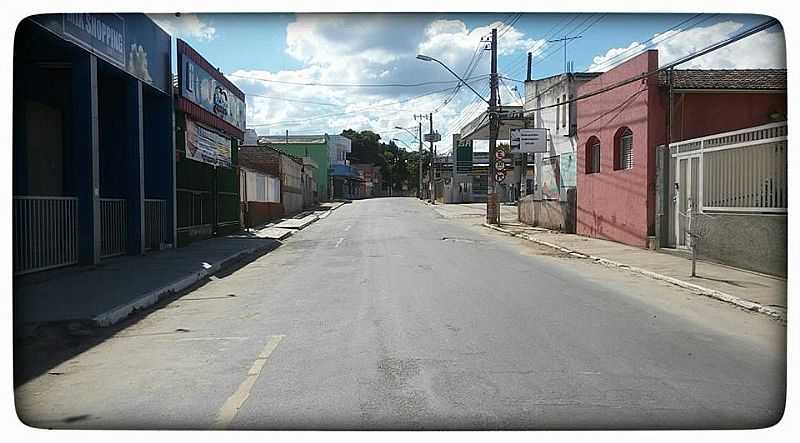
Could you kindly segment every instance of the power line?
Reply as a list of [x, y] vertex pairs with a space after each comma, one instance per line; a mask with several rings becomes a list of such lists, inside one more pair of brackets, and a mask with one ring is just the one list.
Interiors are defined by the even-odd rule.
[[[695, 15], [667, 29], [653, 35], [651, 37], [639, 44], [641, 47], [635, 46], [624, 51], [604, 61], [595, 67], [595, 70], [600, 71], [604, 70], [611, 66], [615, 65], [635, 56], [656, 45], [669, 40], [680, 34], [683, 30], [662, 39], [657, 42], [653, 40], [659, 36], [665, 34], [695, 19], [704, 14], [695, 14]], [[719, 14], [712, 14], [693, 24], [688, 30], [696, 28], [702, 23], [709, 20]], [[636, 52], [618, 62], [615, 61], [631, 51], [636, 51]], [[592, 64], [586, 66], [587, 68]]]
[[311, 101], [298, 99], [294, 99], [283, 97], [268, 96], [255, 94], [246, 93], [246, 97], [255, 97], [273, 100], [283, 101], [313, 104], [325, 106], [342, 107], [347, 105], [330, 103]]
[[582, 100], [607, 92], [620, 87], [646, 78], [671, 68], [719, 49], [749, 36], [767, 29], [778, 24], [778, 20], [771, 19], [763, 23], [750, 28], [738, 34], [694, 52], [675, 61], [669, 63], [652, 71], [631, 77], [608, 86], [572, 99], [567, 100], [557, 104], [548, 105], [524, 111], [523, 114], [573, 103]]
[[[374, 109], [382, 108], [415, 100], [428, 96], [448, 91], [452, 88], [448, 88], [432, 91], [409, 98], [393, 102], [370, 106], [360, 109], [343, 112], [311, 117], [295, 120], [290, 120], [253, 124], [248, 124], [249, 127], [267, 127], [278, 126], [289, 123], [304, 122], [323, 118], [334, 117], [345, 115], [358, 113]], [[397, 110], [398, 113], [406, 110]], [[469, 83], [473, 83], [476, 81], [468, 82]]]
[[[569, 21], [558, 27], [559, 23], [556, 23], [545, 35], [538, 44], [530, 48], [525, 52], [530, 52], [535, 53], [545, 46], [548, 42], [548, 41], [565, 29], [582, 14], [575, 14]], [[512, 75], [517, 74], [521, 71], [519, 70], [524, 70], [525, 64], [525, 60], [519, 58], [517, 62], [512, 64], [512, 68], [507, 71]], [[573, 29], [576, 29], [588, 20], [588, 19], [595, 14], [589, 14], [586, 19]]]
[[[584, 28], [576, 33], [581, 35], [573, 38], [579, 38], [592, 27], [600, 21], [605, 18], [606, 14], [600, 14], [596, 19]], [[538, 62], [540, 63], [553, 55], [558, 52], [562, 48], [553, 48], [555, 49], [544, 55], [539, 58]], [[574, 33], [579, 27], [586, 23], [591, 16], [590, 16], [566, 34]], [[565, 41], [564, 48], [566, 52], [566, 47], [570, 45], [573, 41]], [[555, 41], [562, 41], [562, 39], [554, 40]]]
[[[262, 81], [266, 82], [283, 84], [303, 86], [341, 87], [414, 87], [438, 84], [444, 84], [459, 83], [461, 80], [434, 81], [430, 81], [410, 84], [398, 83], [372, 84], [345, 84], [309, 82], [308, 83], [284, 81], [272, 79], [268, 79], [252, 76], [246, 76], [235, 74], [225, 74], [227, 76]], [[488, 74], [479, 76], [464, 80], [471, 80], [483, 77], [488, 77]]]

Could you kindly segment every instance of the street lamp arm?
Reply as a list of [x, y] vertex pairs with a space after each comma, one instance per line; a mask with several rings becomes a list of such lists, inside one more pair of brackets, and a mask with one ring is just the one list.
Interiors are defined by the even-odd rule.
[[459, 80], [481, 99], [488, 104], [490, 103], [482, 96], [463, 79], [446, 65], [438, 59], [420, 54], [415, 58], [425, 61], [435, 61], [443, 67]]
[[410, 134], [415, 140], [420, 141], [417, 135], [410, 131], [409, 129], [397, 126], [394, 129], [403, 130]]

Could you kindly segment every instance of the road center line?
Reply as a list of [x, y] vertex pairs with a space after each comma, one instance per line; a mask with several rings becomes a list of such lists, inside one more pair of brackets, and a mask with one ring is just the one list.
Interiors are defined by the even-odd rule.
[[348, 231], [350, 230], [352, 226], [350, 225], [348, 225], [344, 230], [344, 231]]
[[344, 237], [340, 238], [337, 242], [335, 246], [335, 248], [338, 248], [344, 239]]
[[251, 391], [267, 360], [285, 335], [275, 335], [270, 338], [262, 351], [256, 359], [248, 372], [246, 377], [237, 390], [225, 402], [218, 412], [213, 428], [218, 429], [223, 429], [227, 428], [249, 396]]

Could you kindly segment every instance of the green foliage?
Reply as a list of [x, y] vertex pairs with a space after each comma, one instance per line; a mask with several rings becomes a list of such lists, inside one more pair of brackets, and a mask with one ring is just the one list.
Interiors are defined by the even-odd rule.
[[[368, 130], [358, 132], [348, 128], [340, 134], [351, 140], [351, 153], [350, 158], [351, 164], [371, 164], [379, 167], [385, 183], [384, 188], [388, 190], [390, 182], [393, 190], [401, 190], [404, 183], [411, 190], [415, 190], [418, 186], [419, 180], [418, 171], [419, 151], [408, 151], [398, 146], [392, 141], [387, 144], [380, 141], [380, 135]], [[423, 174], [427, 173], [431, 155], [426, 149], [423, 153]]]

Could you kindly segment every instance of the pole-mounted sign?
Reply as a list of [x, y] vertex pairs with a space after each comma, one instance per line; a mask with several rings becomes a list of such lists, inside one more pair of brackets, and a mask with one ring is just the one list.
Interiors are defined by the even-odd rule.
[[511, 140], [510, 138], [510, 151], [513, 153], [544, 153], [548, 152], [546, 140], [547, 140], [547, 129], [542, 128], [526, 129], [510, 129]]
[[437, 142], [441, 141], [441, 135], [437, 132], [433, 133], [424, 134], [424, 141], [429, 142]]

